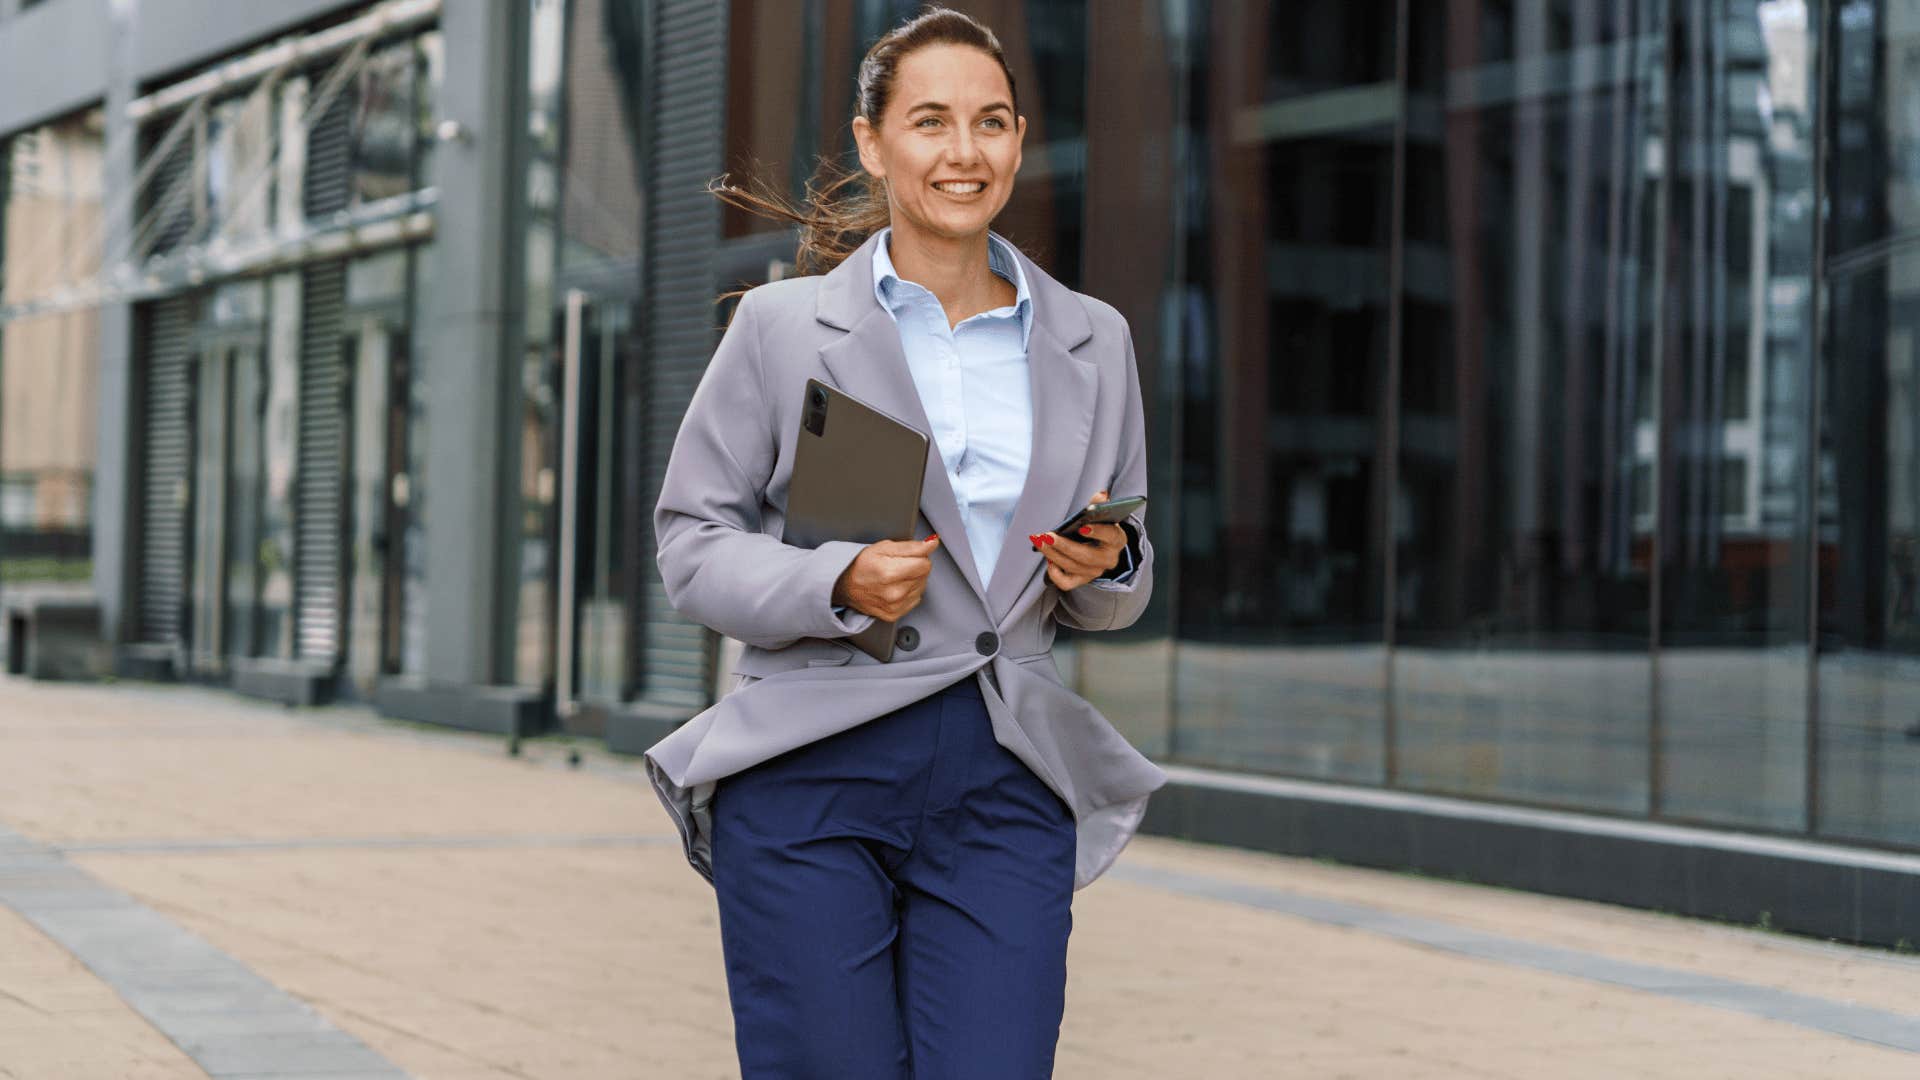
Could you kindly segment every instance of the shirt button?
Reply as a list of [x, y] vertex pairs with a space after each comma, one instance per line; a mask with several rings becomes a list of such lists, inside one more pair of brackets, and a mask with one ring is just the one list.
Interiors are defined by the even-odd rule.
[[983, 632], [976, 639], [976, 651], [982, 656], [992, 656], [998, 648], [999, 642], [997, 636], [994, 632]]

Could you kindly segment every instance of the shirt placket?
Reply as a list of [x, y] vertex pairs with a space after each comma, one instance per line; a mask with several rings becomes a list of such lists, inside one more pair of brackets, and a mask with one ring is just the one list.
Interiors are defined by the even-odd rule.
[[962, 392], [962, 374], [957, 336], [947, 324], [944, 311], [929, 295], [930, 302], [927, 311], [930, 331], [937, 347], [938, 382], [942, 405], [942, 422], [946, 429], [949, 443], [956, 451], [951, 460], [951, 484], [963, 514], [970, 510], [973, 495], [962, 477], [970, 471], [968, 464], [968, 431]]

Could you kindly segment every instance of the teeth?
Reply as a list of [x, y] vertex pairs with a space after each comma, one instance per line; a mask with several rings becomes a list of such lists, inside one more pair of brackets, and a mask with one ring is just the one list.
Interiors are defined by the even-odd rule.
[[947, 182], [934, 185], [938, 189], [951, 193], [971, 193], [984, 190], [985, 182], [968, 182], [964, 183], [952, 182]]

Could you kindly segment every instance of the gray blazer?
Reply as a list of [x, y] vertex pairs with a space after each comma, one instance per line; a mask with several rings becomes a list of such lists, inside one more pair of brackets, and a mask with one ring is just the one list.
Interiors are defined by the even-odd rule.
[[1138, 619], [1153, 586], [1153, 557], [1144, 522], [1135, 515], [1136, 570], [1125, 589], [1082, 587], [1063, 593], [1050, 583], [1026, 536], [1050, 529], [1100, 489], [1122, 496], [1147, 492], [1142, 400], [1128, 325], [1115, 308], [1062, 286], [1020, 254], [1033, 302], [1029, 357], [1035, 435], [1030, 469], [990, 581], [980, 581], [937, 447], [928, 456], [918, 533], [942, 536], [922, 602], [901, 623], [917, 630], [918, 644], [884, 664], [842, 641], [849, 628], [832, 610], [832, 586], [864, 545], [836, 540], [809, 551], [779, 541], [806, 379], [819, 378], [926, 432], [928, 425], [893, 320], [873, 295], [872, 238], [833, 271], [759, 286], [744, 296], [698, 387], [674, 443], [655, 517], [659, 565], [668, 597], [681, 614], [746, 644], [730, 692], [647, 751], [647, 773], [677, 824], [693, 867], [711, 879], [709, 808], [718, 781], [768, 759], [911, 704], [971, 674], [980, 681], [996, 738], [1064, 800], [1077, 819], [1076, 889], [1103, 873], [1130, 839], [1164, 773], [1134, 749], [1095, 708], [1065, 686], [1049, 652], [1058, 622], [1083, 630], [1121, 629]]

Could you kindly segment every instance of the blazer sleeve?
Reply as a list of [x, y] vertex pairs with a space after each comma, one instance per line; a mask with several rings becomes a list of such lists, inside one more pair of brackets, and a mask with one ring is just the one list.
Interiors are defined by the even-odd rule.
[[761, 532], [764, 494], [778, 458], [777, 423], [766, 396], [762, 369], [759, 313], [754, 291], [742, 300], [695, 391], [672, 448], [654, 518], [658, 565], [669, 601], [682, 614], [721, 633], [760, 648], [780, 649], [804, 637], [841, 638], [870, 626], [872, 617], [850, 610], [843, 619], [832, 610], [832, 590], [840, 575], [866, 545], [834, 540], [813, 549], [794, 547]]
[[[1144, 611], [1152, 592], [1153, 554], [1142, 511], [1134, 513], [1120, 523], [1130, 542], [1116, 573], [1131, 564], [1131, 572], [1100, 578], [1063, 593], [1054, 613], [1058, 622], [1082, 630], [1114, 630], [1132, 625]], [[1147, 493], [1148, 487], [1143, 406], [1131, 334], [1122, 318], [1121, 331], [1125, 353], [1125, 405], [1121, 428], [1122, 444], [1117, 471], [1108, 490], [1113, 497]]]

